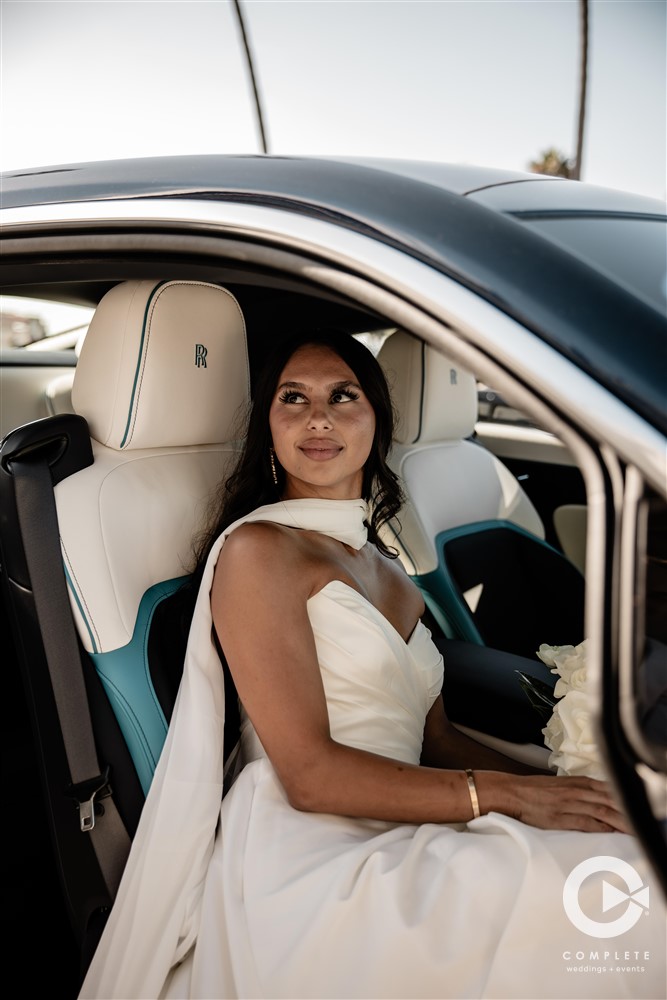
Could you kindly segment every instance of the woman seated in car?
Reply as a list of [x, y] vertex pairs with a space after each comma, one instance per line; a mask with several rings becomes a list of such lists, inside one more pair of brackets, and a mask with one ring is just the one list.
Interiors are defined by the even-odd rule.
[[[562, 905], [568, 874], [587, 859], [602, 856], [633, 866], [646, 883], [647, 867], [607, 784], [590, 778], [557, 777], [518, 763], [466, 737], [448, 722], [442, 697], [443, 661], [423, 622], [423, 597], [383, 539], [382, 526], [400, 513], [402, 490], [386, 461], [392, 438], [392, 406], [383, 372], [369, 350], [349, 336], [324, 333], [292, 340], [279, 348], [258, 381], [244, 452], [222, 491], [218, 515], [201, 552], [200, 585], [178, 704], [116, 903], [82, 991], [83, 997], [581, 997], [581, 982], [563, 956], [599, 943], [574, 927]], [[622, 932], [622, 951], [652, 952], [644, 975], [628, 972], [586, 976], [587, 997], [657, 997], [664, 972], [664, 912], [656, 899], [648, 916]], [[224, 686], [220, 647], [241, 704], [240, 746], [227, 768], [228, 793], [223, 797]], [[592, 920], [600, 907], [595, 888], [583, 881], [576, 903]]]

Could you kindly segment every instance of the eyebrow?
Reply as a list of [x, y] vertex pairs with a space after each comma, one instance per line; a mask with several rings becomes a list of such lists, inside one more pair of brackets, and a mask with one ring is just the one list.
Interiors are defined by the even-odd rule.
[[[357, 382], [352, 379], [346, 379], [330, 383], [324, 387], [330, 391], [347, 387], [353, 387], [359, 389], [361, 389]], [[285, 388], [289, 388], [297, 390], [306, 390], [310, 388], [307, 384], [289, 380], [282, 383], [277, 387], [277, 391]]]

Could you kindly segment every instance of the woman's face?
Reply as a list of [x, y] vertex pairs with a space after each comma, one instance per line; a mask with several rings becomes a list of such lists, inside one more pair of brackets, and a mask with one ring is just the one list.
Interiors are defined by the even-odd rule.
[[375, 413], [349, 366], [331, 349], [322, 345], [304, 345], [295, 351], [281, 373], [269, 413], [269, 420], [275, 454], [286, 475], [283, 499], [314, 497], [334, 499], [353, 499], [361, 497], [364, 467], [372, 447], [375, 431]]

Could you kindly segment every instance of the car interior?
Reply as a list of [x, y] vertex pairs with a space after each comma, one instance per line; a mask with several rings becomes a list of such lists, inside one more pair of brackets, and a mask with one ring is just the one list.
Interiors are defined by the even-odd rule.
[[519, 481], [497, 457], [473, 440], [478, 415], [477, 382], [472, 374], [405, 331], [396, 331], [383, 345], [378, 356], [388, 373], [401, 418], [392, 453], [394, 465], [410, 500], [393, 537], [406, 566], [428, 598], [429, 606], [446, 634], [527, 657], [533, 657], [545, 635], [583, 637], [584, 580], [581, 573], [562, 551], [544, 542], [544, 527], [538, 512]]
[[[188, 584], [194, 540], [205, 522], [211, 498], [238, 450], [255, 377], [270, 344], [297, 331], [333, 326], [365, 340], [387, 372], [399, 420], [392, 460], [409, 500], [397, 523], [386, 527], [387, 539], [425, 594], [428, 624], [445, 657], [445, 706], [455, 725], [517, 758], [546, 765], [541, 718], [520, 682], [523, 675], [551, 689], [556, 679], [534, 654], [540, 643], [575, 643], [583, 639], [585, 488], [575, 462], [551, 433], [515, 422], [480, 420], [480, 388], [474, 375], [415, 336], [342, 295], [268, 270], [158, 262], [118, 263], [91, 260], [59, 267], [33, 267], [26, 285], [18, 268], [3, 293], [89, 305], [96, 309], [83, 343], [66, 353], [34, 352], [6, 365], [0, 472], [4, 604], [23, 680], [13, 731], [25, 786], [34, 792], [38, 774], [45, 792], [45, 814], [24, 837], [22, 852], [48, 851], [43, 830], [49, 829], [67, 916], [85, 969], [105, 920], [162, 746], [178, 687], [193, 596]], [[66, 663], [67, 680], [54, 688], [51, 662]], [[73, 746], [67, 728], [90, 733], [88, 747]]]

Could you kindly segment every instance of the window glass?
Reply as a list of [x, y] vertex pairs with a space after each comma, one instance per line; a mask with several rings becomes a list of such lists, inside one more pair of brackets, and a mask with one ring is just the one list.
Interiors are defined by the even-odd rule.
[[385, 340], [396, 330], [392, 329], [379, 330], [368, 332], [353, 334], [353, 337], [363, 343], [371, 352], [376, 358]]
[[480, 421], [514, 424], [525, 426], [537, 426], [524, 413], [507, 403], [501, 394], [483, 383], [477, 382], [478, 396], [478, 413]]
[[[645, 626], [646, 638], [660, 644], [663, 651], [662, 657], [664, 665], [665, 682], [667, 683], [667, 616], [665, 612], [667, 608], [667, 502], [653, 491], [649, 491], [647, 500], [646, 543], [643, 570], [645, 582]], [[664, 740], [667, 745], [667, 727], [664, 733]], [[667, 700], [667, 686], [663, 695]]]
[[36, 351], [43, 350], [72, 350], [78, 352], [94, 311], [89, 307], [34, 298], [26, 298], [15, 296], [0, 296], [0, 350], [2, 354], [22, 350]]
[[667, 223], [659, 219], [615, 218], [601, 217], [565, 217], [523, 218], [523, 222], [621, 283], [664, 314], [667, 309]]
[[667, 746], [667, 618], [665, 611], [667, 604], [667, 501], [654, 491], [648, 489], [640, 512], [637, 576], [633, 598], [636, 610], [635, 632], [637, 640], [636, 656], [637, 674], [635, 681], [640, 726], [645, 740], [662, 754]]

